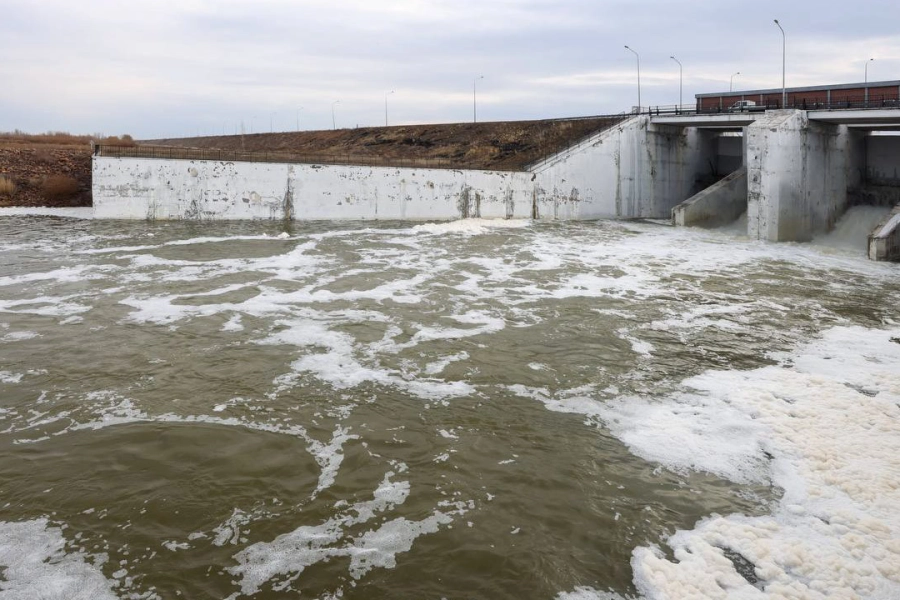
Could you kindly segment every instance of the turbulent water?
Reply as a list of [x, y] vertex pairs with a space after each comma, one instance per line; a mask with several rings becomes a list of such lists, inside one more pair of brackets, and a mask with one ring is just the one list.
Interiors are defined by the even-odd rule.
[[797, 597], [900, 598], [900, 266], [868, 262], [862, 247], [759, 243], [725, 231], [682, 230], [652, 223], [550, 223], [465, 221], [446, 224], [369, 223], [130, 223], [9, 215], [0, 218], [0, 598], [574, 598]]

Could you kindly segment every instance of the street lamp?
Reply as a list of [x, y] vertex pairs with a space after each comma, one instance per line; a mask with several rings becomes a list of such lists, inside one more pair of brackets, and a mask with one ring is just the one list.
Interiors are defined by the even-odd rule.
[[336, 130], [335, 111], [335, 105], [341, 102], [339, 101], [341, 100], [337, 100], [332, 103], [332, 109], [333, 125], [333, 129]]
[[485, 77], [481, 75], [474, 78], [473, 85], [473, 122], [477, 123], [477, 81]]
[[783, 29], [778, 20], [779, 19], [774, 19], [774, 22], [778, 27], [781, 31], [783, 38], [783, 66], [782, 73], [783, 77], [782, 86], [783, 89], [782, 94], [782, 109], [786, 107], [786, 103], [787, 99], [786, 95], [785, 76], [785, 68], [786, 46], [786, 38], [785, 33]]
[[385, 93], [385, 125], [387, 128], [388, 124], [388, 96], [395, 93], [393, 90], [392, 91]]
[[275, 114], [278, 114], [276, 112], [272, 112], [271, 114], [270, 112], [270, 133], [274, 132], [274, 118]]
[[867, 74], [868, 66], [869, 62], [876, 60], [873, 58], [869, 58], [865, 63], [865, 80], [864, 78], [865, 86], [865, 98], [864, 100], [867, 106], [868, 103], [868, 79]]
[[737, 73], [732, 74], [730, 78], [730, 86], [729, 91], [732, 92], [733, 90], [733, 79], [736, 75], [740, 75], [741, 73], [739, 72], [735, 72]]
[[300, 118], [300, 114], [304, 107], [299, 107], [297, 111], [297, 130], [299, 133], [300, 129], [300, 125], [301, 123]]
[[638, 95], [638, 113], [640, 113], [641, 107], [641, 97], [640, 74], [640, 57], [638, 53], [627, 45], [623, 46], [633, 53], [634, 53], [637, 59], [637, 73]]
[[669, 57], [676, 62], [679, 66], [679, 71], [680, 75], [679, 82], [679, 107], [681, 107], [683, 103], [682, 99], [683, 83], [683, 67], [681, 62], [673, 55]]

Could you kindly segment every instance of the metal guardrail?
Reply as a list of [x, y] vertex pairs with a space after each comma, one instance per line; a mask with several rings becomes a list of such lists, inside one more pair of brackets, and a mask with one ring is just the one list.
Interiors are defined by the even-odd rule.
[[[786, 105], [786, 109], [811, 110], [851, 110], [900, 109], [900, 99], [881, 95], [877, 96], [869, 95], [868, 99], [862, 95], [858, 97], [844, 96], [833, 98], [829, 101], [822, 101], [805, 99], [798, 102], [793, 102]], [[639, 113], [635, 107], [633, 114], [640, 114], [654, 116], [678, 116], [682, 115], [691, 116], [708, 114], [751, 113], [782, 108], [780, 100], [751, 106], [719, 106], [703, 108], [692, 106], [663, 105], [659, 106], [641, 107]]]

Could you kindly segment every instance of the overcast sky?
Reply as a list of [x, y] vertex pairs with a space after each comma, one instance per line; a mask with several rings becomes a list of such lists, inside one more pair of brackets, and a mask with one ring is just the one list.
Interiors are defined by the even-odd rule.
[[0, 0], [0, 130], [120, 134], [149, 137], [234, 133], [240, 129], [262, 131], [304, 129], [331, 128], [333, 108], [337, 127], [384, 125], [387, 91], [390, 124], [472, 121], [474, 80], [477, 75], [478, 120], [529, 119], [619, 113], [637, 104], [636, 58], [623, 45], [640, 52], [642, 105], [670, 105], [679, 102], [679, 70], [672, 54], [684, 65], [684, 102], [693, 103], [693, 94], [727, 90], [733, 73], [735, 89], [781, 87], [782, 37], [773, 19], [778, 17], [787, 35], [787, 86], [862, 82], [867, 58], [869, 81], [900, 80], [900, 2], [893, 0], [793, 2], [763, 0], [711, 2], [648, 0], [67, 0]]

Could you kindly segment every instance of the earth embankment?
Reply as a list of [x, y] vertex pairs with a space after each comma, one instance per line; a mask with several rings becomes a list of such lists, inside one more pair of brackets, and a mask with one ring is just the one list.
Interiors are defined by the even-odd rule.
[[142, 140], [139, 145], [161, 146], [254, 153], [266, 152], [295, 155], [317, 161], [394, 166], [408, 165], [474, 169], [522, 170], [532, 163], [560, 151], [586, 137], [615, 125], [626, 116], [528, 121], [415, 125], [330, 130]]
[[56, 139], [36, 140], [34, 136], [0, 135], [0, 206], [49, 206], [62, 207], [91, 205], [91, 147], [89, 138], [78, 136], [54, 136]]

